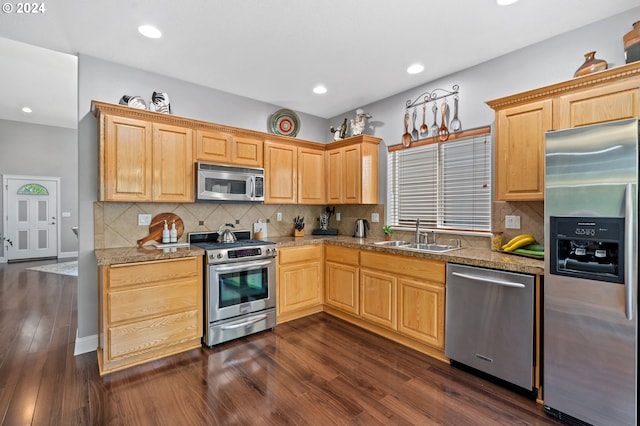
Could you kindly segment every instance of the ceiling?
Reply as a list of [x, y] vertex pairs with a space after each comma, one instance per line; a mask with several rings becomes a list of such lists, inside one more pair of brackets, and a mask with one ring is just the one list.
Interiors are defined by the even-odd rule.
[[[494, 0], [449, 0], [445, 1], [405, 0], [394, 2], [386, 0], [329, 0], [313, 1], [285, 0], [194, 0], [187, 2], [171, 0], [119, 0], [105, 1], [67, 0], [63, 2], [45, 2], [45, 13], [30, 15], [0, 13], [0, 36], [72, 55], [83, 54], [176, 78], [325, 118], [329, 118], [562, 33], [637, 7], [638, 0], [522, 0], [510, 6], [497, 6]], [[70, 85], [54, 78], [66, 69], [70, 58], [63, 55], [60, 63], [44, 50], [45, 75], [35, 75], [6, 66], [0, 67], [0, 114], [15, 106], [4, 106], [15, 97], [33, 92], [46, 103], [41, 107], [59, 110]], [[163, 37], [155, 40], [139, 36], [137, 26], [151, 23], [163, 31]], [[408, 75], [405, 68], [414, 63], [424, 64], [424, 73]], [[14, 52], [15, 59], [34, 71], [40, 68]], [[329, 89], [325, 95], [315, 95], [311, 89], [320, 83]], [[4, 62], [8, 40], [0, 44]], [[36, 62], [38, 53], [33, 49], [26, 54]], [[3, 91], [6, 84], [12, 88], [11, 92]]]

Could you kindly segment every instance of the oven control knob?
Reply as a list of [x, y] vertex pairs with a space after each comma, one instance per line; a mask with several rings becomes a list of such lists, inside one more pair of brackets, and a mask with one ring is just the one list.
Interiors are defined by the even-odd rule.
[[219, 259], [222, 259], [223, 256], [222, 253], [218, 253], [216, 257]]

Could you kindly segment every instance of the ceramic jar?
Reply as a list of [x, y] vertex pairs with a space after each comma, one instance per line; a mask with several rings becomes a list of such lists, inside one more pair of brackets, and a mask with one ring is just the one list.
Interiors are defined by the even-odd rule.
[[595, 51], [587, 52], [584, 56], [586, 61], [578, 68], [574, 74], [574, 78], [575, 77], [583, 76], [595, 72], [607, 69], [608, 65], [606, 61], [595, 58]]
[[633, 23], [633, 29], [629, 32], [623, 36], [624, 47], [625, 53], [625, 59], [626, 63], [630, 63], [635, 61], [640, 60], [640, 21]]

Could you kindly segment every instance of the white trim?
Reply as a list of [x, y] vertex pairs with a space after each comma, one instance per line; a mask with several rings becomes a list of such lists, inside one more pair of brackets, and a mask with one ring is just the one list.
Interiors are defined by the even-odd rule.
[[76, 335], [74, 352], [74, 356], [80, 355], [86, 353], [92, 352], [97, 350], [98, 344], [98, 334], [94, 335], [83, 337], [82, 338], [78, 337], [78, 330], [76, 330]]
[[65, 258], [71, 258], [78, 257], [78, 251], [72, 251], [70, 252], [62, 252], [58, 254], [58, 258], [60, 259]]
[[7, 259], [4, 257], [0, 257], [0, 263], [7, 263]]
[[27, 180], [33, 180], [56, 181], [56, 230], [57, 234], [56, 237], [57, 243], [56, 252], [56, 256], [59, 257], [61, 253], [61, 221], [61, 177], [21, 175], [2, 175], [3, 193], [3, 207], [2, 211], [4, 216], [3, 223], [3, 228], [5, 231], [8, 227], [8, 215], [5, 213], [8, 205], [8, 193], [7, 191], [8, 179]]

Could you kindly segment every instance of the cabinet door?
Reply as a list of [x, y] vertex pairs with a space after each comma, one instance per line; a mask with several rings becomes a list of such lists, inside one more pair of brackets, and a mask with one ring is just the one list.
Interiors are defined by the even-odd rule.
[[293, 146], [266, 141], [265, 144], [265, 155], [264, 159], [265, 165], [265, 203], [280, 204], [295, 204], [297, 201], [297, 148]]
[[263, 141], [264, 140], [246, 137], [234, 136], [232, 140], [232, 164], [256, 167], [263, 167], [263, 159], [264, 145]]
[[196, 160], [201, 161], [226, 164], [231, 162], [232, 135], [203, 130], [196, 130]]
[[331, 203], [338, 204], [343, 202], [343, 191], [342, 187], [344, 163], [344, 154], [342, 149], [332, 149], [327, 152], [326, 163], [327, 187], [326, 194], [327, 192], [327, 203]]
[[364, 269], [360, 271], [360, 316], [369, 321], [394, 330], [396, 329], [396, 277], [390, 274]]
[[640, 91], [638, 79], [631, 80], [607, 85], [560, 96], [554, 108], [554, 129], [561, 129], [571, 128], [610, 121], [633, 118], [640, 118]]
[[401, 333], [438, 348], [444, 349], [445, 323], [445, 284], [415, 280], [401, 277], [398, 281], [398, 324], [397, 329]]
[[298, 203], [303, 204], [325, 204], [326, 200], [325, 193], [326, 182], [324, 177], [325, 173], [325, 154], [323, 150], [307, 148], [298, 148]]
[[101, 152], [100, 201], [128, 201], [139, 202], [152, 201], [152, 125], [146, 121], [107, 115], [104, 117], [103, 128], [104, 133], [101, 139]]
[[551, 130], [552, 122], [552, 100], [545, 100], [498, 111], [497, 119], [496, 152], [496, 199], [504, 201], [535, 201], [544, 199], [544, 139], [546, 131]]
[[355, 315], [359, 314], [359, 268], [356, 266], [330, 262], [325, 262], [325, 282], [326, 286], [325, 293], [325, 304]]
[[191, 129], [163, 124], [153, 124], [153, 192], [153, 200], [164, 202], [193, 202], [195, 198], [193, 167], [193, 137]]
[[278, 274], [279, 280], [278, 284], [279, 290], [277, 298], [278, 300], [278, 315], [283, 314], [287, 314], [301, 309], [322, 305], [322, 266], [321, 261], [316, 260], [298, 264], [280, 266]]
[[361, 202], [362, 179], [361, 164], [361, 145], [354, 145], [343, 148], [344, 152], [343, 157], [344, 161], [342, 175], [343, 173], [343, 182], [342, 186], [343, 194], [343, 203], [348, 204], [360, 204]]

